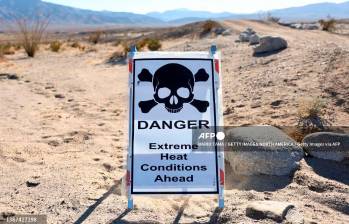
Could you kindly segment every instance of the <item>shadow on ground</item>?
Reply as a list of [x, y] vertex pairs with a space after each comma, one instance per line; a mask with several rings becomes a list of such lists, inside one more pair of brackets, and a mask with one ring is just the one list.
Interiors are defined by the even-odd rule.
[[225, 189], [228, 190], [236, 189], [239, 190], [254, 190], [259, 192], [270, 191], [276, 191], [284, 188], [292, 182], [293, 177], [289, 176], [275, 176], [261, 175], [243, 176], [234, 174], [230, 166], [226, 164], [225, 169], [226, 178]]
[[107, 197], [114, 193], [119, 193], [119, 184], [121, 183], [116, 183], [115, 185], [111, 186], [111, 188], [106, 192], [91, 205], [87, 208], [84, 212], [74, 223], [75, 224], [80, 224], [84, 222], [94, 211]]
[[[116, 218], [108, 224], [137, 224], [139, 223], [141, 224], [162, 223], [160, 222], [148, 221], [144, 220], [130, 221], [123, 220], [123, 218], [132, 210], [126, 210], [121, 214]], [[182, 204], [180, 208], [178, 209], [177, 214], [172, 223], [174, 224], [178, 224], [182, 222], [180, 221], [183, 215], [185, 210], [187, 207], [189, 203], [190, 197], [188, 197]], [[208, 222], [205, 223], [210, 224], [214, 224], [219, 223], [221, 212], [222, 214], [223, 209], [219, 208], [216, 208], [213, 212]]]
[[338, 182], [340, 182], [344, 184], [349, 185], [349, 165], [348, 161], [346, 162], [338, 162], [334, 161], [315, 158], [311, 157], [309, 157], [305, 158], [305, 160], [308, 165], [312, 167], [313, 171], [317, 174], [328, 179], [334, 180]]

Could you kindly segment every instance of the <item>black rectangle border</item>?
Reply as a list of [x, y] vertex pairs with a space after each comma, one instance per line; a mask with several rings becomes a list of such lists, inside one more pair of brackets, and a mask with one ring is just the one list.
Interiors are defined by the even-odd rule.
[[[217, 127], [216, 120], [217, 122], [216, 101], [216, 97], [215, 80], [214, 59], [196, 58], [140, 58], [138, 59], [132, 59], [132, 65], [133, 63], [132, 70], [133, 77], [132, 88], [132, 122], [131, 129], [132, 127], [131, 154], [132, 152], [131, 159], [131, 194], [136, 195], [136, 194], [141, 195], [148, 195], [171, 194], [180, 194], [184, 195], [189, 194], [219, 194], [219, 183], [218, 174], [219, 176], [218, 167], [218, 149], [215, 143], [215, 151], [216, 173], [216, 191], [204, 191], [182, 192], [173, 192], [169, 191], [157, 192], [134, 192], [133, 188], [134, 160], [134, 125], [135, 91], [135, 81], [136, 61], [153, 60], [186, 60], [207, 61], [211, 61], [212, 86], [214, 110], [214, 130], [217, 135]], [[217, 139], [214, 140], [217, 144]]]

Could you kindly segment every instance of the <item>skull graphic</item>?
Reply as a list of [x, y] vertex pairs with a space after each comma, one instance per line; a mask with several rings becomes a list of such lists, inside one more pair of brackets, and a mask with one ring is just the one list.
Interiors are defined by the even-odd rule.
[[181, 111], [185, 103], [188, 103], [195, 107], [200, 113], [206, 112], [209, 102], [194, 99], [194, 90], [195, 82], [204, 81], [208, 81], [209, 76], [204, 69], [200, 69], [194, 76], [189, 69], [182, 65], [174, 63], [170, 63], [163, 66], [158, 69], [153, 76], [147, 69], [143, 69], [138, 76], [139, 80], [142, 81], [152, 82], [154, 91], [153, 98], [155, 99], [147, 101], [142, 101], [138, 104], [140, 108], [143, 113], [148, 113], [152, 108], [158, 104], [163, 104], [168, 112], [173, 113], [177, 113]]

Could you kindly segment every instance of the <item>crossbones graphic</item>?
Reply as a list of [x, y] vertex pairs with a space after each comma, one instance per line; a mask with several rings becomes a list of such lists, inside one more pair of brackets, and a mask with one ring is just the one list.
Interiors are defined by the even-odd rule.
[[154, 108], [157, 104], [163, 104], [169, 113], [177, 113], [181, 111], [184, 103], [188, 103], [196, 108], [199, 112], [203, 113], [206, 112], [210, 102], [194, 99], [194, 86], [196, 82], [204, 82], [208, 80], [209, 76], [203, 68], [198, 70], [195, 76], [189, 69], [182, 65], [175, 63], [171, 63], [163, 66], [158, 69], [153, 76], [147, 69], [143, 69], [138, 75], [139, 80], [143, 82], [152, 82], [154, 90], [154, 99], [146, 101], [139, 101], [139, 107], [143, 113], [147, 113]]

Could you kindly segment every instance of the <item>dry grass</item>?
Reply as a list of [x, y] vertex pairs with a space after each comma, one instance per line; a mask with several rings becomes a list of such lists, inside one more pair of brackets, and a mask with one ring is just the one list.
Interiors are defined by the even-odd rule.
[[131, 49], [129, 44], [126, 42], [125, 42], [122, 44], [123, 48], [123, 55], [126, 59], [128, 53], [128, 51], [129, 53]]
[[54, 41], [50, 43], [50, 48], [52, 52], [58, 52], [60, 51], [63, 44], [62, 42], [58, 41]]
[[326, 127], [324, 127], [327, 123], [325, 119], [323, 117], [325, 113], [325, 102], [322, 100], [318, 98], [304, 98], [300, 100], [297, 114], [298, 118], [298, 127], [305, 131], [312, 131], [322, 130]]
[[78, 42], [79, 41], [75, 41], [70, 45], [72, 48], [76, 48], [82, 51], [83, 51], [87, 48]]
[[104, 34], [100, 31], [95, 31], [97, 32], [94, 32], [90, 34], [88, 39], [89, 41], [90, 42], [94, 44], [98, 44], [101, 40], [102, 34]]
[[18, 38], [18, 42], [20, 42], [24, 49], [26, 53], [29, 57], [34, 57], [44, 36], [44, 35], [49, 23], [49, 21], [47, 18], [43, 19], [38, 18], [36, 19], [17, 19], [15, 22], [17, 30]]
[[1, 44], [0, 47], [0, 57], [3, 57], [5, 55], [11, 55], [15, 54], [15, 50], [17, 49], [16, 46], [9, 43], [5, 44]]
[[329, 19], [327, 20], [319, 20], [320, 25], [322, 30], [324, 31], [333, 32], [336, 30], [337, 20], [333, 19]]
[[268, 22], [275, 23], [279, 23], [280, 19], [281, 18], [273, 16], [270, 12], [268, 12], [266, 17], [266, 21]]
[[217, 22], [210, 20], [208, 20], [204, 22], [202, 26], [202, 34], [206, 34], [211, 32], [212, 30], [213, 32], [213, 29], [220, 27], [220, 24]]
[[114, 65], [119, 64], [124, 64], [126, 63], [127, 51], [126, 53], [124, 52], [116, 51], [118, 52], [115, 52], [110, 56], [106, 62], [106, 63]]

